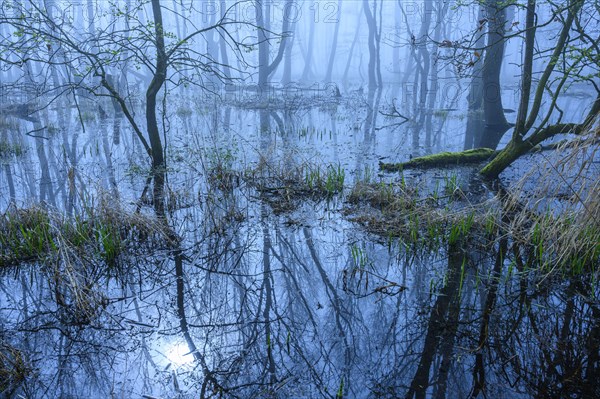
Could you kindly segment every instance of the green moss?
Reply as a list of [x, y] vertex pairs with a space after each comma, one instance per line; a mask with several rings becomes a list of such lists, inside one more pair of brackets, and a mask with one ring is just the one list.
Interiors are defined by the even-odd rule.
[[380, 169], [391, 172], [398, 171], [409, 168], [428, 168], [477, 163], [488, 160], [491, 157], [495, 156], [498, 152], [492, 149], [486, 148], [479, 148], [457, 152], [445, 152], [414, 158], [408, 162], [400, 163], [380, 163]]

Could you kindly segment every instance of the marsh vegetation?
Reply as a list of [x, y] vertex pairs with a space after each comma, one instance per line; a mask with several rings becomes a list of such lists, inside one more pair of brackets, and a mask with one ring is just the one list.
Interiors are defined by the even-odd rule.
[[353, 2], [122, 0], [113, 2], [3, 1], [0, 22], [0, 366], [0, 395], [17, 398], [141, 397], [146, 398], [539, 398], [600, 396], [600, 190], [598, 38], [600, 16], [596, 2], [575, 0], [559, 4], [535, 1], [513, 2], [373, 1]]

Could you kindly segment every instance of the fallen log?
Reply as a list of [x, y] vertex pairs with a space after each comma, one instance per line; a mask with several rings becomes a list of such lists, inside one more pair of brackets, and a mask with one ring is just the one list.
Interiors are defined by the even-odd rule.
[[381, 170], [391, 172], [401, 171], [405, 169], [414, 168], [432, 168], [453, 165], [460, 165], [477, 163], [486, 161], [498, 154], [498, 151], [488, 148], [479, 148], [477, 149], [472, 149], [459, 152], [443, 152], [414, 158], [406, 162], [400, 163], [386, 163], [380, 162], [379, 166]]

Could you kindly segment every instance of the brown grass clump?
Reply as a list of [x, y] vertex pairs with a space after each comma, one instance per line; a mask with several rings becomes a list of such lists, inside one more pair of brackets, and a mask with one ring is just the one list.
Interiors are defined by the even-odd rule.
[[421, 194], [419, 187], [409, 186], [403, 180], [399, 183], [381, 183], [357, 182], [348, 197], [348, 203], [353, 206], [344, 210], [350, 218], [371, 233], [388, 238], [400, 238], [405, 244], [424, 249], [436, 251], [448, 242], [454, 243], [476, 232], [485, 237], [495, 225], [489, 223], [493, 207], [487, 207], [483, 205], [473, 205], [466, 201], [464, 193], [457, 187], [446, 191], [442, 197], [435, 193]]
[[24, 355], [22, 352], [0, 340], [0, 393], [5, 397], [10, 397], [26, 379], [31, 374], [32, 370], [28, 365]]
[[104, 199], [98, 206], [86, 208], [82, 216], [67, 217], [49, 209], [38, 206], [23, 208], [12, 207], [0, 216], [0, 272], [25, 270], [26, 265], [34, 265], [34, 270], [47, 278], [59, 310], [58, 316], [66, 325], [79, 325], [88, 324], [96, 318], [107, 304], [99, 285], [108, 279], [124, 277], [138, 258], [147, 260], [147, 256], [173, 245], [172, 236], [160, 221], [138, 213], [127, 212]]
[[506, 206], [515, 213], [507, 229], [514, 232], [514, 239], [532, 248], [535, 263], [546, 271], [558, 271], [573, 274], [597, 271], [600, 261], [600, 145], [596, 136], [592, 134], [586, 138], [560, 146], [551, 155], [541, 154], [545, 161], [535, 166], [516, 184], [508, 190]]
[[306, 199], [320, 200], [325, 199], [331, 199], [334, 195], [342, 194], [344, 189], [345, 171], [340, 165], [328, 165], [324, 167], [304, 164], [287, 167], [273, 164], [263, 160], [254, 169], [246, 171], [244, 179], [248, 184], [259, 192], [261, 199], [270, 205], [275, 214], [285, 213], [293, 211]]

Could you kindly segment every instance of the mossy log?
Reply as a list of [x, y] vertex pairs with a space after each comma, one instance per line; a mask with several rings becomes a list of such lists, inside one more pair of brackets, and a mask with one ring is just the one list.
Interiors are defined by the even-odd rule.
[[498, 151], [488, 148], [480, 148], [476, 149], [472, 149], [459, 152], [443, 152], [435, 154], [414, 158], [409, 161], [402, 163], [380, 163], [380, 170], [393, 172], [411, 168], [428, 168], [441, 167], [453, 165], [462, 165], [483, 162], [498, 154]]

